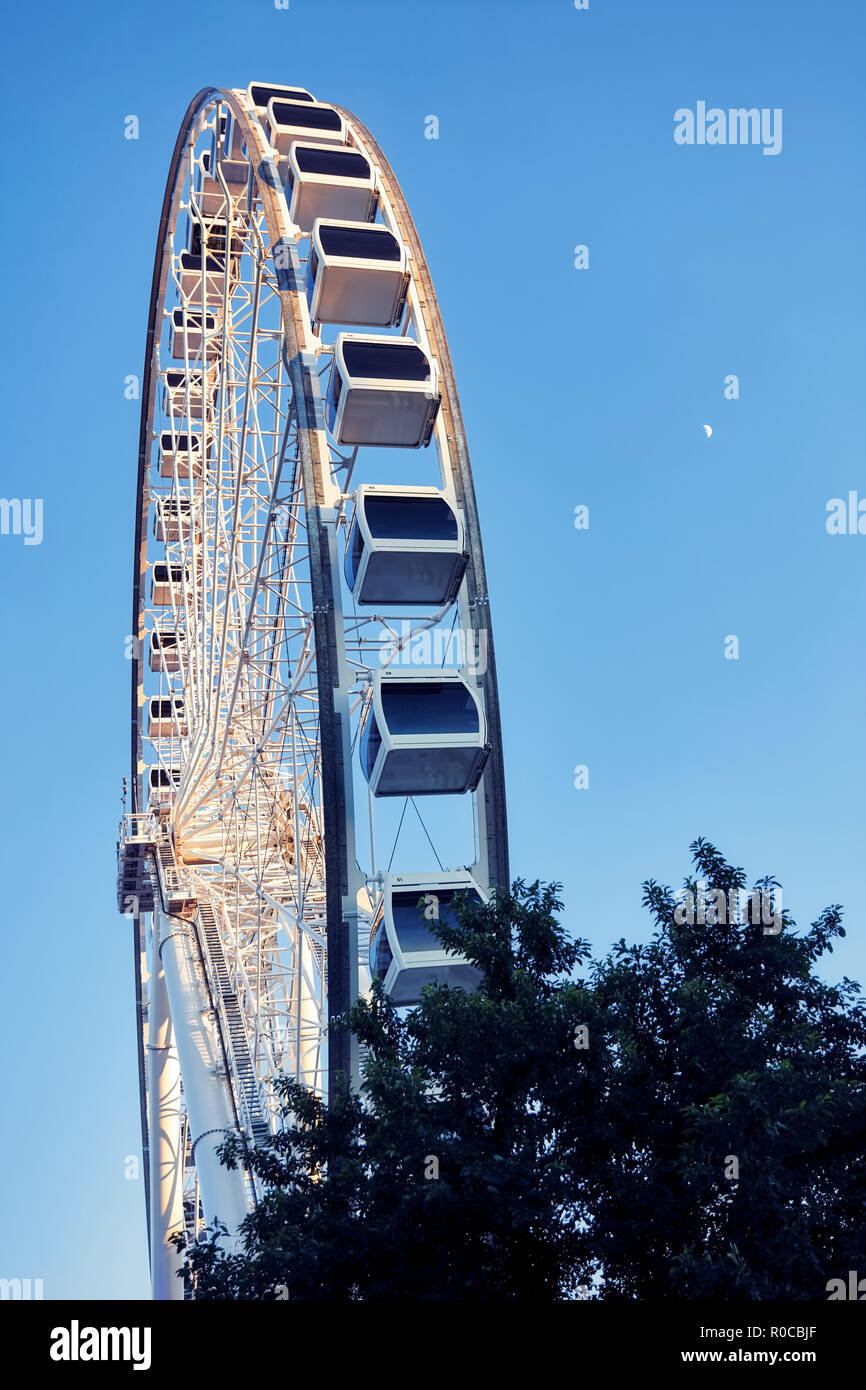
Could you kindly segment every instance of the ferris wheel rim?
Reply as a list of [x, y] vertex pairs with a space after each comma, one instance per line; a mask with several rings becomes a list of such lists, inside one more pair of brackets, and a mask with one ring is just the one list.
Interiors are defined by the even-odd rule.
[[485, 713], [490, 732], [491, 752], [487, 766], [492, 776], [485, 783], [485, 792], [491, 805], [487, 855], [492, 885], [504, 889], [509, 887], [508, 839], [503, 747], [499, 694], [480, 521], [462, 411], [444, 325], [423, 246], [403, 190], [385, 153], [365, 124], [352, 111], [335, 104], [335, 108], [371, 153], [398, 213], [401, 232], [406, 236], [424, 293], [422, 309], [435, 344], [441, 380], [454, 434], [455, 452], [460, 471], [462, 502], [467, 533], [471, 547], [471, 558], [468, 574], [470, 586], [470, 605], [487, 607], [486, 667], [483, 682]]

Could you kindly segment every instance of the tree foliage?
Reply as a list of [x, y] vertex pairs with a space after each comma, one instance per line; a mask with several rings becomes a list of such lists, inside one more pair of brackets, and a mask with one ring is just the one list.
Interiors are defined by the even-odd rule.
[[[398, 1012], [378, 986], [351, 1011], [347, 1021], [370, 1052], [361, 1096], [339, 1091], [328, 1108], [301, 1086], [281, 1082], [285, 1131], [249, 1158], [266, 1194], [244, 1225], [244, 1253], [230, 1253], [218, 1229], [184, 1253], [199, 1298], [379, 1299], [752, 1298], [824, 1298], [827, 1279], [866, 1265], [866, 1012], [856, 983], [824, 984], [814, 968], [843, 931], [839, 906], [828, 907], [802, 936], [786, 911], [778, 935], [751, 920], [679, 921], [674, 892], [650, 879], [642, 890], [654, 927], [648, 944], [617, 943], [599, 962], [561, 926], [558, 885], [516, 883], [485, 907], [465, 899], [454, 924], [435, 923], [439, 937], [485, 971], [475, 993], [431, 985], [416, 1010]], [[684, 886], [729, 894], [747, 881], [713, 846], [699, 839], [691, 847], [696, 874]], [[241, 1162], [238, 1142], [226, 1141], [224, 1161]]]

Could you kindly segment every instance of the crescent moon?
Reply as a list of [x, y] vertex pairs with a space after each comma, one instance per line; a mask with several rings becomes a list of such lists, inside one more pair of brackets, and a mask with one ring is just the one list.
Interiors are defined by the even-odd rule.
[[702, 427], [706, 433], [708, 439], [712, 434], [712, 427], [706, 424], [702, 426]]

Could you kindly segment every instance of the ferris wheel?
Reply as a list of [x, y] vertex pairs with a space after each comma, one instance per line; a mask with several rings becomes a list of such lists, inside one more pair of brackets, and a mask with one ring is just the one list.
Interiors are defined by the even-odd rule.
[[190, 103], [177, 137], [161, 212], [149, 312], [142, 398], [134, 551], [130, 809], [124, 812], [118, 845], [118, 907], [133, 920], [144, 1168], [154, 1298], [184, 1298], [171, 1233], [223, 1222], [232, 1234], [262, 1195], [248, 1169], [221, 1166], [216, 1148], [232, 1132], [254, 1147], [280, 1126], [273, 1081], [286, 1074], [327, 1096], [343, 1078], [358, 1086], [364, 1061], [350, 1032], [330, 1026], [379, 975], [397, 1005], [410, 1007], [431, 980], [473, 987], [475, 967], [439, 946], [429, 922], [447, 915], [455, 893], [487, 894], [508, 881], [505, 797], [497, 684], [479, 521], [458, 396], [432, 281], [406, 201], [382, 150], [357, 117], [298, 88], [253, 82], [247, 90], [204, 89]]

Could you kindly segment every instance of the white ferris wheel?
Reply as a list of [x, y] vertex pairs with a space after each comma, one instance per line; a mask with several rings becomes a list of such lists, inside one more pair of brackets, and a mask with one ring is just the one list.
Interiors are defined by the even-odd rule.
[[352, 114], [299, 88], [252, 83], [246, 91], [205, 88], [190, 103], [176, 141], [161, 212], [149, 312], [142, 398], [134, 551], [130, 809], [123, 816], [118, 847], [118, 907], [133, 918], [141, 1108], [153, 1296], [184, 1298], [171, 1233], [223, 1221], [232, 1233], [261, 1195], [249, 1170], [224, 1168], [215, 1150], [233, 1132], [254, 1147], [281, 1123], [272, 1082], [286, 1074], [326, 1095], [341, 1075], [358, 1086], [363, 1062], [352, 1034], [329, 1026], [379, 975], [397, 1004], [411, 1006], [429, 981], [473, 984], [474, 968], [439, 947], [426, 922], [447, 913], [454, 893], [508, 884], [505, 798], [495, 665], [478, 516], [458, 397], [436, 298], [416, 230], [398, 182], [377, 142]]

